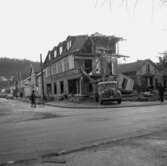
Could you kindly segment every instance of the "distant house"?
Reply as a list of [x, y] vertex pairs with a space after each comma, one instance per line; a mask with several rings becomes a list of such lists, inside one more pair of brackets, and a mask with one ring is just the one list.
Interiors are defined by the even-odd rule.
[[33, 65], [30, 66], [30, 70], [27, 77], [23, 80], [22, 80], [23, 96], [27, 97], [31, 95], [33, 89], [34, 91], [35, 89], [36, 95], [41, 96], [41, 80], [40, 82], [41, 78], [41, 72], [40, 74], [39, 69], [35, 69], [37, 70], [35, 72], [34, 68]]
[[134, 88], [140, 90], [146, 90], [148, 88], [156, 88], [158, 85], [158, 83], [161, 79], [161, 75], [159, 70], [155, 63], [149, 59], [145, 59], [147, 60], [138, 60], [135, 62], [130, 63], [122, 64], [119, 65], [119, 71], [123, 74], [128, 76], [134, 80]]
[[[93, 79], [97, 79], [100, 77], [104, 77], [108, 75], [117, 75], [117, 45], [122, 38], [113, 36], [107, 36], [97, 33], [89, 36], [88, 35], [72, 36], [68, 36], [66, 40], [60, 43], [51, 50], [49, 51], [44, 62], [44, 73], [45, 95], [48, 96], [52, 96], [57, 97], [57, 96], [73, 94], [78, 96], [89, 95], [93, 92], [93, 88], [91, 83], [88, 77], [84, 77], [81, 69], [86, 73]], [[115, 55], [111, 57], [106, 54], [102, 58], [102, 53], [105, 49], [109, 53]]]

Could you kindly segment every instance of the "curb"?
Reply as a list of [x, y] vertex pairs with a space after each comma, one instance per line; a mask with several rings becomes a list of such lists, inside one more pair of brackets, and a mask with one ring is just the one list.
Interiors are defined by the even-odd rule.
[[167, 105], [167, 103], [156, 103], [154, 102], [152, 103], [137, 104], [135, 105], [117, 105], [113, 106], [115, 105], [105, 106], [69, 106], [54, 104], [49, 103], [45, 103], [45, 105], [53, 107], [63, 108], [78, 109], [98, 109], [113, 108], [122, 108], [135, 107], [139, 107], [154, 106], [163, 105]]
[[[70, 154], [73, 153], [79, 152], [90, 149], [98, 147], [104, 145], [115, 143], [117, 143], [124, 140], [133, 139], [142, 137], [150, 135], [153, 131], [151, 131], [149, 132], [143, 133], [143, 134], [127, 136], [117, 138], [113, 138], [110, 140], [96, 142], [88, 145], [83, 146], [79, 146], [72, 149], [59, 151], [60, 152], [55, 152], [42, 155], [40, 155], [40, 160], [41, 159], [47, 158], [50, 157], [55, 157], [53, 156], [57, 157]], [[15, 160], [10, 160], [6, 162], [0, 163], [0, 166], [5, 166], [9, 165], [25, 163], [29, 161], [38, 161], [39, 159], [39, 158], [30, 158], [28, 159]]]
[[[131, 104], [127, 105], [120, 105], [122, 104], [116, 105], [110, 105], [106, 106], [108, 105], [104, 106], [99, 105], [97, 106], [68, 106], [61, 104], [63, 105], [49, 103], [45, 102], [47, 103], [41, 103], [47, 106], [61, 108], [77, 109], [103, 109], [107, 108], [105, 109], [112, 108], [124, 108], [137, 107], [141, 107], [154, 106], [163, 105], [167, 105], [167, 102], [163, 102], [162, 104], [159, 100], [159, 103], [151, 102], [153, 103], [148, 102], [150, 103], [146, 103], [146, 102], [143, 104], [129, 105]], [[27, 101], [19, 100], [20, 99], [16, 99], [14, 100], [21, 101], [27, 103]], [[132, 101], [131, 103], [133, 103]], [[141, 102], [142, 104], [142, 101]]]
[[57, 157], [65, 155], [68, 155], [72, 153], [81, 152], [85, 150], [88, 150], [94, 148], [98, 148], [98, 147], [110, 144], [118, 143], [122, 141], [126, 141], [132, 139], [137, 139], [139, 138], [148, 136], [152, 134], [160, 131], [164, 129], [162, 128], [160, 129], [150, 129], [149, 131], [145, 129], [146, 130], [138, 130], [133, 134], [128, 136], [128, 135], [120, 137], [114, 138], [104, 138], [107, 140], [102, 141], [98, 141], [90, 144], [76, 147], [72, 149], [64, 150], [58, 151], [60, 152], [55, 152], [44, 154], [39, 156], [39, 158], [33, 158], [17, 160], [10, 160], [6, 162], [1, 163], [0, 161], [0, 166], [4, 166], [16, 164], [20, 164], [25, 163], [30, 161], [39, 162], [37, 161], [41, 162], [42, 159], [50, 157]]
[[160, 131], [158, 130], [150, 130], [149, 133], [146, 129], [146, 131], [140, 131], [144, 133], [140, 134], [142, 133], [132, 135], [130, 136], [126, 136], [115, 138], [113, 138], [109, 140], [109, 138], [105, 141], [101, 141], [93, 143], [89, 145], [82, 146], [76, 147], [72, 149], [66, 150], [64, 150], [57, 152], [45, 154], [40, 156], [42, 158], [52, 157], [55, 156], [55, 157], [66, 155], [73, 153], [80, 152], [86, 150], [92, 149], [93, 148], [97, 148], [97, 147], [109, 144], [118, 143], [121, 141], [132, 139], [136, 139], [142, 137], [148, 136], [152, 134], [153, 133]]

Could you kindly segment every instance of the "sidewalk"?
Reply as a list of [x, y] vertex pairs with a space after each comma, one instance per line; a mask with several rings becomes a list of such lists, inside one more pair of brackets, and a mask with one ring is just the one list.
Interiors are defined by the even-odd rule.
[[125, 101], [120, 104], [114, 103], [107, 103], [103, 105], [101, 105], [98, 103], [94, 101], [89, 101], [77, 102], [61, 101], [54, 101], [45, 103], [45, 105], [55, 107], [65, 108], [82, 109], [94, 109], [111, 108], [116, 108], [133, 107], [139, 107], [139, 106], [141, 107], [157, 105], [166, 105], [167, 103], [166, 99], [162, 104], [160, 101], [143, 101], [137, 102], [139, 101]]

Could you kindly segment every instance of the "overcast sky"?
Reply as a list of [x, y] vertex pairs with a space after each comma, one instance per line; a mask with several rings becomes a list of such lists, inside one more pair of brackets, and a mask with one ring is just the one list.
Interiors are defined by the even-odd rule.
[[39, 56], [41, 52], [44, 59], [48, 50], [51, 49], [60, 42], [66, 39], [67, 35], [72, 35], [91, 34], [97, 32], [107, 35], [113, 35], [125, 38], [127, 40], [120, 43], [120, 53], [131, 57], [126, 62], [142, 59], [150, 58], [154, 61], [158, 61], [159, 52], [167, 51], [167, 7], [161, 5], [158, 0], [140, 0], [136, 6], [135, 4], [135, 0], [130, 0], [132, 5], [126, 4], [121, 4], [121, 0], [0, 0], [0, 56], [5, 57], [34, 60], [35, 61], [39, 61]]

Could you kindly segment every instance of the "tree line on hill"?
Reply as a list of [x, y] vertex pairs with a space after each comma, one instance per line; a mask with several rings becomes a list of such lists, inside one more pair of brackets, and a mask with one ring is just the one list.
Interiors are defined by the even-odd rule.
[[0, 59], [0, 88], [4, 87], [5, 86], [7, 81], [12, 78], [17, 77], [17, 75], [20, 71], [21, 72], [22, 78], [23, 79], [27, 77], [30, 71], [32, 65], [35, 71], [40, 71], [40, 64], [41, 63], [32, 61], [25, 59], [22, 60], [18, 59], [13, 59], [5, 57], [6, 58], [2, 57]]

